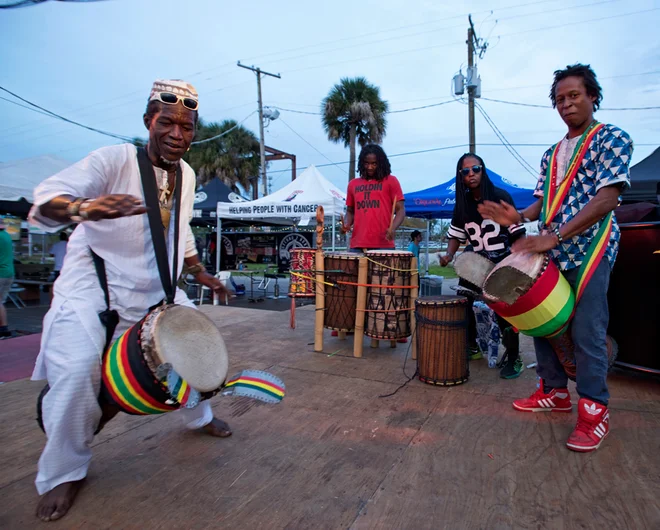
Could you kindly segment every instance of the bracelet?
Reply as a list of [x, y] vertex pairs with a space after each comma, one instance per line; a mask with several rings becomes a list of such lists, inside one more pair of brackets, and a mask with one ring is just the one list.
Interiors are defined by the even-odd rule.
[[188, 273], [193, 275], [195, 276], [203, 272], [206, 272], [206, 268], [201, 262], [196, 264], [189, 267], [188, 268]]
[[89, 215], [87, 210], [93, 201], [89, 199], [85, 199], [80, 205], [78, 211], [78, 216], [83, 220], [89, 220]]
[[520, 223], [522, 224], [531, 222], [531, 220], [529, 218], [525, 217], [523, 211], [519, 210], [516, 212], [519, 214], [520, 218]]
[[67, 207], [67, 213], [71, 221], [78, 223], [86, 220], [87, 216], [83, 218], [80, 214], [80, 208], [83, 203], [89, 199], [84, 198], [80, 197], [71, 201]]
[[554, 235], [556, 236], [558, 240], [558, 244], [562, 244], [563, 243], [563, 239], [561, 235], [558, 227], [555, 227], [553, 230]]

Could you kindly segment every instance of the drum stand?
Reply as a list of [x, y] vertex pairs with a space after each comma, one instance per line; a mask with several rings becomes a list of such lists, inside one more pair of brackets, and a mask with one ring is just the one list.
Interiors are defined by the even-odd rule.
[[[364, 326], [366, 314], [367, 286], [368, 278], [368, 257], [359, 258], [357, 286], [356, 314], [354, 334], [353, 356], [360, 359], [363, 355], [364, 339]], [[323, 340], [325, 301], [324, 265], [324, 258], [322, 249], [317, 249], [315, 258], [316, 270], [316, 304], [314, 352], [323, 352]], [[419, 278], [417, 273], [413, 273], [411, 279], [412, 286], [410, 300], [411, 306], [409, 310], [411, 314], [411, 341], [412, 359], [417, 359], [415, 336], [416, 325], [414, 307], [419, 291]], [[379, 339], [371, 339], [371, 348], [377, 348], [379, 344]], [[413, 257], [411, 267], [413, 271], [417, 271], [417, 259]], [[346, 332], [338, 332], [338, 337], [341, 341], [346, 339]], [[389, 342], [392, 348], [396, 348], [396, 339]]]

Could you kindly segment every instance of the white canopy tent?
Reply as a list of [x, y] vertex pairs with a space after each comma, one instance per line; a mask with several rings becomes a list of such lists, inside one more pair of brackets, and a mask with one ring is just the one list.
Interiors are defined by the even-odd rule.
[[44, 180], [71, 165], [71, 162], [52, 155], [45, 155], [36, 157], [10, 162], [0, 164], [0, 200], [11, 201], [17, 201], [23, 198], [29, 202], [32, 202], [34, 188]]
[[[296, 179], [274, 193], [253, 201], [237, 203], [230, 203], [218, 202], [217, 207], [217, 226], [218, 248], [220, 248], [221, 228], [221, 219], [252, 220], [277, 219], [297, 221], [299, 225], [315, 224], [316, 211], [318, 206], [322, 206], [326, 220], [332, 218], [333, 246], [334, 247], [336, 218], [344, 213], [346, 197], [345, 193], [325, 178], [315, 166], [311, 165]], [[217, 256], [216, 266], [219, 270], [219, 252]]]

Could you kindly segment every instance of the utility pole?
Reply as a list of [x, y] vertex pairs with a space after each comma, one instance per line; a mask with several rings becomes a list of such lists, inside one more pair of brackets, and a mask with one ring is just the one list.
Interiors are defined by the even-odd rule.
[[[474, 96], [476, 87], [472, 86], [468, 83], [467, 92], [468, 90], [469, 136], [469, 152], [476, 153], [475, 113], [475, 107]], [[475, 33], [473, 24], [470, 14], [469, 18], [470, 26], [467, 33], [468, 57], [468, 78], [469, 80], [474, 67]]]
[[263, 192], [264, 196], [268, 194], [268, 185], [266, 171], [265, 149], [264, 138], [264, 123], [262, 97], [261, 80], [262, 75], [275, 77], [279, 79], [281, 78], [280, 74], [275, 74], [263, 71], [259, 67], [250, 66], [250, 67], [243, 65], [238, 61], [237, 66], [253, 71], [257, 76], [258, 98], [259, 125], [260, 129], [260, 163]]

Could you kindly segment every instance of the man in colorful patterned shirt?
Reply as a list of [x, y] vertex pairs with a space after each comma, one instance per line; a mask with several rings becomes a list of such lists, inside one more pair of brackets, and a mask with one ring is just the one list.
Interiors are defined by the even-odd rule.
[[[502, 224], [539, 219], [540, 235], [519, 240], [514, 246], [514, 252], [548, 252], [576, 292], [576, 306], [570, 330], [575, 349], [577, 391], [579, 395], [577, 426], [567, 440], [567, 448], [584, 453], [597, 449], [609, 432], [608, 390], [606, 380], [608, 365], [606, 334], [609, 319], [607, 297], [610, 274], [618, 252], [620, 233], [613, 211], [618, 205], [621, 192], [630, 185], [629, 168], [634, 144], [627, 133], [617, 127], [598, 123], [593, 116], [602, 101], [602, 90], [592, 69], [587, 65], [577, 64], [555, 72], [550, 99], [569, 129], [567, 135], [544, 154], [541, 164], [541, 172], [535, 193], [539, 200], [520, 213], [506, 204], [487, 203], [480, 207], [481, 214]], [[514, 409], [531, 412], [550, 411], [570, 412], [572, 407], [567, 386], [567, 376], [549, 341], [544, 338], [534, 338], [540, 387], [530, 398], [513, 401]], [[586, 282], [579, 282], [580, 277], [587, 278]]]

